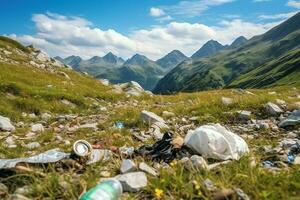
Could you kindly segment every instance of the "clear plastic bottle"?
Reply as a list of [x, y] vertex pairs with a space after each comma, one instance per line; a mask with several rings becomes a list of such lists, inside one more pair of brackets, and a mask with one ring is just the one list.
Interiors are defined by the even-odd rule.
[[95, 187], [91, 189], [83, 195], [80, 199], [81, 200], [117, 200], [121, 197], [122, 193], [123, 192], [121, 183], [117, 180], [115, 179], [111, 179], [102, 182]]

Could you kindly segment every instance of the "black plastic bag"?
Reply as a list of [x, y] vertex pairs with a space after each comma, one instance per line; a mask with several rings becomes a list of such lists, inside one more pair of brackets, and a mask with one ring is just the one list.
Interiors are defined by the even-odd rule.
[[174, 148], [173, 149], [173, 145], [171, 143], [173, 139], [173, 134], [170, 132], [168, 132], [164, 134], [163, 138], [152, 145], [144, 145], [139, 148], [136, 152], [138, 154], [149, 158], [155, 161], [163, 161], [167, 163], [173, 162], [172, 161], [176, 158], [181, 158], [186, 156], [190, 157], [190, 150], [185, 147], [180, 148], [182, 149]]

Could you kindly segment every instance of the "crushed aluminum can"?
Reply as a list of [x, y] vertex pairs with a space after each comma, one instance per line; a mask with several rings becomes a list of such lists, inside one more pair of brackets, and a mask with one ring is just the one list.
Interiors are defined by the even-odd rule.
[[90, 143], [84, 140], [77, 140], [73, 145], [72, 151], [71, 153], [71, 157], [75, 159], [77, 159], [83, 163], [90, 159], [91, 154], [93, 149]]

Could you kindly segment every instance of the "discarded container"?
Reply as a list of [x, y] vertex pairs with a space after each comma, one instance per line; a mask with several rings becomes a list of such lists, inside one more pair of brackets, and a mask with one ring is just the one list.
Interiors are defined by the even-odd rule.
[[79, 140], [77, 141], [73, 144], [72, 155], [75, 155], [79, 157], [86, 157], [90, 155], [92, 151], [92, 147], [90, 143], [84, 140]]
[[222, 160], [234, 159], [237, 160], [245, 153], [249, 152], [248, 146], [246, 142], [242, 138], [226, 129], [219, 124], [215, 124], [211, 125], [205, 125], [191, 131], [189, 131], [185, 138], [185, 145], [190, 148], [194, 151], [206, 158], [212, 158]]
[[114, 179], [110, 179], [102, 182], [95, 187], [91, 189], [83, 195], [80, 199], [81, 200], [118, 200], [121, 196], [123, 192], [122, 186], [120, 182], [118, 180]]
[[124, 127], [124, 123], [122, 122], [116, 122], [115, 125], [116, 128], [119, 129], [123, 129]]
[[5, 159], [0, 159], [0, 169], [4, 169], [15, 168], [18, 163], [40, 164], [49, 163], [54, 163], [66, 158], [69, 158], [70, 155], [71, 154], [62, 152], [57, 149], [52, 149], [40, 154], [26, 158]]

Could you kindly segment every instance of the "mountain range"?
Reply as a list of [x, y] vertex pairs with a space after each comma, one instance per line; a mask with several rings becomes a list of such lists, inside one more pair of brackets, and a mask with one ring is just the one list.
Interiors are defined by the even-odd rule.
[[238, 37], [229, 45], [223, 45], [217, 41], [211, 40], [206, 43], [189, 58], [178, 50], [174, 50], [156, 61], [151, 60], [145, 56], [137, 54], [127, 60], [126, 61], [110, 52], [103, 57], [95, 56], [88, 60], [84, 60], [78, 56], [71, 56], [64, 59], [56, 56], [56, 59], [70, 66], [77, 71], [85, 72], [99, 79], [107, 79], [113, 83], [122, 83], [130, 81], [137, 81], [144, 89], [151, 90], [156, 93], [164, 94], [176, 92], [189, 92], [205, 90], [228, 87], [266, 87], [270, 85], [280, 85], [285, 84], [285, 80], [293, 76], [299, 72], [299, 61], [298, 57], [299, 44], [300, 14], [298, 14], [262, 35], [256, 36], [248, 40], [243, 36]]
[[224, 49], [214, 41], [208, 42], [215, 45], [219, 51], [212, 56], [208, 57], [200, 57], [204, 54], [197, 54], [199, 57], [193, 55], [194, 59], [185, 61], [177, 66], [158, 82], [153, 92], [164, 94], [176, 92], [190, 92], [228, 87], [253, 88], [261, 88], [263, 87], [298, 84], [300, 75], [300, 59], [299, 55], [300, 51], [300, 12], [286, 21], [275, 27], [264, 34], [254, 37], [247, 41], [240, 37], [231, 45], [232, 47]]

